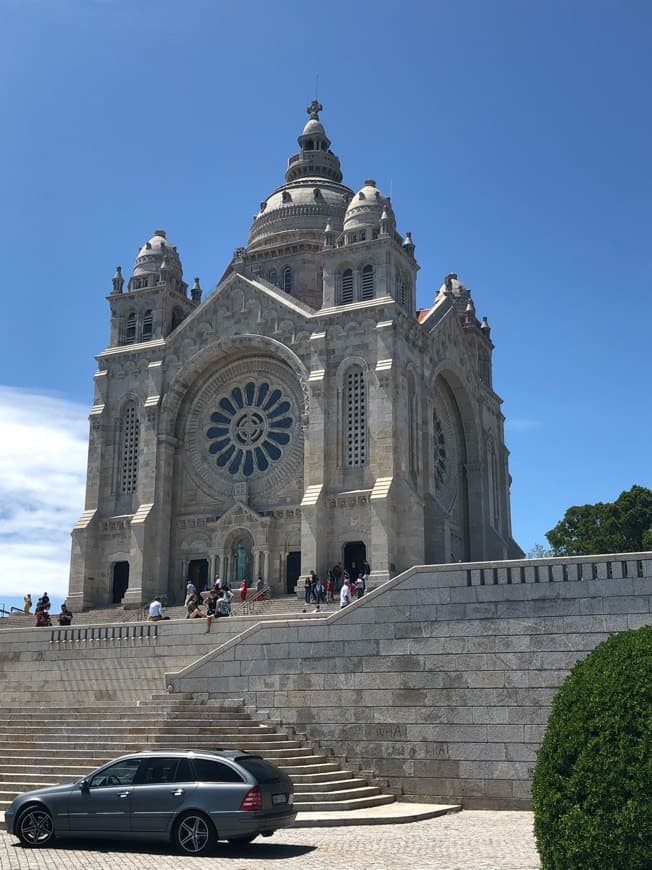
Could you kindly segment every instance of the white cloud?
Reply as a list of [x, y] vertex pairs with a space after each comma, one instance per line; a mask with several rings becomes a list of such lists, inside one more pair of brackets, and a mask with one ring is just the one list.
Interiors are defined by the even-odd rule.
[[30, 591], [33, 596], [47, 589], [51, 596], [65, 597], [68, 585], [70, 533], [83, 508], [88, 435], [88, 408], [51, 394], [0, 385], [0, 594], [14, 596]]

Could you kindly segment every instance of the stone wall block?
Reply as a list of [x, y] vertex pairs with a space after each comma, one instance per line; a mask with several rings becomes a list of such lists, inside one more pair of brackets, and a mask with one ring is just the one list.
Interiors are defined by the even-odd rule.
[[604, 610], [605, 614], [631, 614], [642, 613], [649, 614], [650, 610], [650, 603], [649, 598], [633, 596], [616, 596], [604, 599]]

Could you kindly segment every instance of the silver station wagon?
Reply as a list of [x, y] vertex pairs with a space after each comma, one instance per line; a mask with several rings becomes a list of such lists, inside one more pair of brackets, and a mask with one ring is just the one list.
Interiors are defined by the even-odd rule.
[[16, 835], [26, 847], [46, 846], [56, 837], [97, 837], [172, 841], [182, 852], [197, 855], [209, 853], [221, 839], [234, 844], [250, 843], [257, 835], [270, 836], [275, 830], [291, 825], [297, 815], [293, 805], [293, 786], [289, 777], [260, 756], [238, 751], [155, 751], [126, 755], [104, 765], [82, 779], [72, 783], [38, 789], [18, 796], [5, 811], [7, 832]]

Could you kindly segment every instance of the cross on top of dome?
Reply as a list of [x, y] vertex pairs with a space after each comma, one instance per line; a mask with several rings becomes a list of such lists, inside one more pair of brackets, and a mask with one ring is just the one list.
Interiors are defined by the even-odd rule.
[[313, 100], [306, 110], [310, 117], [310, 119], [319, 120], [319, 112], [323, 110], [323, 105], [316, 100]]

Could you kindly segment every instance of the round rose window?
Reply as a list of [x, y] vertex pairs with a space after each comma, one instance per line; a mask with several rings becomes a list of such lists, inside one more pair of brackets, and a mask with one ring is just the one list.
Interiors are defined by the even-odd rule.
[[280, 388], [272, 386], [266, 381], [259, 383], [249, 381], [243, 384], [232, 387], [230, 391], [218, 399], [216, 410], [209, 416], [212, 424], [206, 433], [210, 443], [207, 451], [215, 457], [217, 466], [233, 476], [243, 476], [247, 479], [256, 473], [265, 472], [284, 455], [284, 448], [290, 443], [294, 420], [291, 401], [285, 396]]

